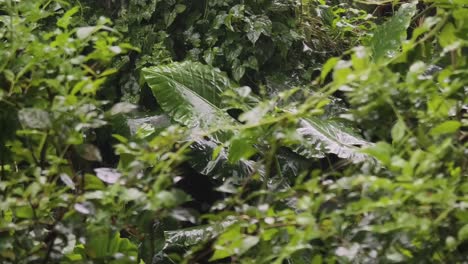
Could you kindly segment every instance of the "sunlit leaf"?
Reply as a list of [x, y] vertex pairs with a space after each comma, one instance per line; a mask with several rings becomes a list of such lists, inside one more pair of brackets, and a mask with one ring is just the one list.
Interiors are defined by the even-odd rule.
[[111, 115], [124, 114], [129, 113], [137, 109], [138, 108], [136, 105], [126, 102], [119, 102], [113, 106], [109, 112]]
[[259, 236], [246, 235], [242, 234], [239, 226], [234, 226], [234, 228], [231, 228], [219, 236], [214, 246], [215, 252], [210, 259], [210, 261], [221, 259], [231, 256], [235, 255], [240, 256], [256, 245], [260, 240]]
[[97, 177], [103, 181], [107, 183], [108, 183], [112, 184], [117, 182], [121, 176], [121, 175], [116, 169], [110, 168], [98, 168], [94, 169], [95, 172]]
[[63, 173], [61, 175], [60, 173], [60, 178], [62, 181], [63, 182], [69, 187], [73, 190], [75, 189], [75, 185], [73, 181], [67, 174]]
[[78, 12], [79, 11], [79, 7], [77, 6], [67, 11], [57, 22], [57, 26], [58, 26], [64, 29], [67, 29], [71, 22], [72, 16]]
[[78, 212], [85, 215], [89, 215], [94, 213], [95, 211], [95, 209], [92, 203], [88, 202], [84, 202], [82, 203], [78, 203], [74, 204], [74, 209]]
[[98, 27], [92, 26], [88, 26], [84, 27], [81, 27], [77, 29], [76, 34], [79, 39], [84, 39], [90, 36], [97, 28]]
[[365, 149], [363, 152], [367, 153], [374, 157], [384, 164], [385, 165], [390, 165], [392, 154], [392, 149], [391, 145], [385, 142], [378, 142], [378, 143], [370, 147]]
[[455, 26], [451, 23], [447, 23], [441, 31], [438, 40], [439, 38], [439, 42], [442, 47], [447, 47], [451, 45], [457, 41], [456, 32]]
[[448, 134], [456, 132], [461, 126], [461, 123], [458, 121], [453, 120], [449, 121], [446, 121], [431, 129], [429, 133], [432, 135], [437, 136], [437, 135]]
[[14, 210], [15, 214], [16, 217], [21, 218], [29, 219], [34, 217], [34, 213], [33, 209], [29, 206], [21, 206], [19, 207], [18, 207]]

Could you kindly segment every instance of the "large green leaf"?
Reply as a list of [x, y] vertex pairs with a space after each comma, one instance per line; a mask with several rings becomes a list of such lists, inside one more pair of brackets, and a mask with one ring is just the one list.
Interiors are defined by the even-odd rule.
[[[222, 105], [221, 94], [227, 89], [231, 89], [231, 84], [228, 78], [218, 70], [209, 66], [194, 62], [183, 62], [168, 65], [148, 68], [143, 70], [144, 75], [154, 94], [164, 111], [175, 121], [192, 128], [198, 128], [206, 130], [235, 124], [235, 120], [228, 115], [225, 111], [221, 109]], [[192, 153], [191, 163], [194, 168], [204, 175], [209, 175], [215, 177], [220, 174], [228, 172], [237, 177], [244, 177], [251, 174], [253, 170], [253, 162], [245, 161], [239, 161], [234, 164], [227, 163], [227, 154], [223, 149], [214, 159], [212, 153], [220, 144], [219, 139], [227, 140], [226, 133], [217, 133], [208, 139], [195, 138], [194, 143], [191, 147]]]
[[310, 158], [319, 157], [323, 157], [325, 153], [332, 153], [337, 155], [338, 157], [348, 159], [354, 162], [360, 162], [368, 159], [368, 156], [360, 152], [360, 147], [366, 147], [371, 145], [371, 143], [366, 141], [360, 137], [350, 129], [336, 121], [330, 120], [323, 120], [313, 117], [305, 119], [301, 119], [297, 132], [306, 139], [301, 146], [296, 148], [295, 151], [300, 154]]
[[403, 40], [405, 40], [407, 35], [406, 32], [411, 22], [411, 18], [413, 17], [416, 12], [416, 3], [406, 3], [401, 6], [396, 14], [387, 21], [375, 29], [373, 36], [370, 43], [373, 52], [374, 60], [378, 61], [382, 59], [394, 57], [399, 50], [401, 46]]
[[225, 90], [230, 88], [231, 84], [228, 78], [220, 71], [212, 67], [195, 62], [178, 62], [167, 65], [145, 68], [143, 70], [143, 74], [154, 95], [164, 111], [175, 121], [192, 128], [199, 128], [203, 130], [210, 128], [231, 125], [235, 122], [225, 111], [221, 109], [221, 95]]

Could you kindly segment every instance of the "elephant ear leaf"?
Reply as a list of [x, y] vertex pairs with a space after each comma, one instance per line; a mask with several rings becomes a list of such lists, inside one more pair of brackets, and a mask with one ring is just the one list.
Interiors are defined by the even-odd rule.
[[231, 84], [228, 78], [219, 70], [209, 66], [200, 63], [187, 61], [146, 68], [142, 70], [145, 79], [162, 108], [173, 120], [190, 128], [198, 128], [205, 131], [210, 128], [217, 127], [222, 127], [228, 125], [232, 125], [236, 122], [225, 111], [221, 109], [221, 94], [227, 89], [231, 89]]
[[356, 163], [371, 159], [368, 156], [360, 151], [362, 147], [370, 146], [372, 143], [364, 140], [358, 135], [338, 122], [333, 120], [324, 120], [317, 118], [305, 118], [300, 120], [299, 126], [297, 132], [305, 139], [300, 146], [294, 149], [295, 152], [309, 158], [323, 157], [327, 153], [332, 153], [341, 158], [348, 159], [355, 163]]

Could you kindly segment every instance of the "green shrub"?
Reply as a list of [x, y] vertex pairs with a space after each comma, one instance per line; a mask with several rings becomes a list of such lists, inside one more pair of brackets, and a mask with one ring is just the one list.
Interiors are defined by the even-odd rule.
[[[468, 246], [466, 129], [467, 125], [467, 7], [463, 1], [436, 1], [429, 3], [393, 3], [393, 15], [374, 25], [373, 17], [349, 4], [321, 1], [132, 1], [94, 3], [83, 1], [83, 10], [58, 1], [0, 1], [0, 125], [0, 259], [2, 263], [349, 263], [463, 263], [468, 261], [465, 252]], [[114, 15], [119, 34], [101, 14]], [[316, 78], [303, 77], [320, 68]], [[118, 42], [124, 38], [140, 49]], [[85, 20], [98, 21], [96, 26], [86, 25]]]

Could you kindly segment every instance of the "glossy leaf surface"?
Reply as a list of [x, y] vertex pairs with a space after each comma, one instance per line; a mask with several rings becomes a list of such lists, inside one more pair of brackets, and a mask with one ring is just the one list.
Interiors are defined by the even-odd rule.
[[372, 145], [360, 137], [349, 129], [340, 124], [336, 121], [323, 120], [316, 118], [308, 118], [300, 120], [297, 132], [307, 140], [303, 145], [295, 149], [296, 152], [309, 158], [318, 157], [322, 157], [327, 153], [332, 153], [341, 158], [348, 159], [354, 162], [359, 162], [363, 161], [367, 158], [366, 154], [360, 153], [360, 148]]
[[416, 3], [405, 3], [399, 8], [398, 12], [387, 21], [383, 24], [377, 27], [373, 34], [370, 45], [373, 52], [374, 61], [378, 61], [387, 58], [392, 58], [398, 53], [400, 48], [402, 44], [402, 41], [406, 39], [407, 34], [406, 32], [410, 24], [412, 18], [416, 12]]
[[199, 128], [204, 130], [215, 127], [220, 127], [234, 124], [233, 120], [226, 112], [221, 109], [221, 95], [225, 90], [230, 88], [231, 84], [228, 78], [218, 70], [200, 63], [190, 62], [185, 62], [147, 68], [143, 69], [144, 76], [154, 95], [160, 104], [163, 110], [175, 121], [192, 128]]

